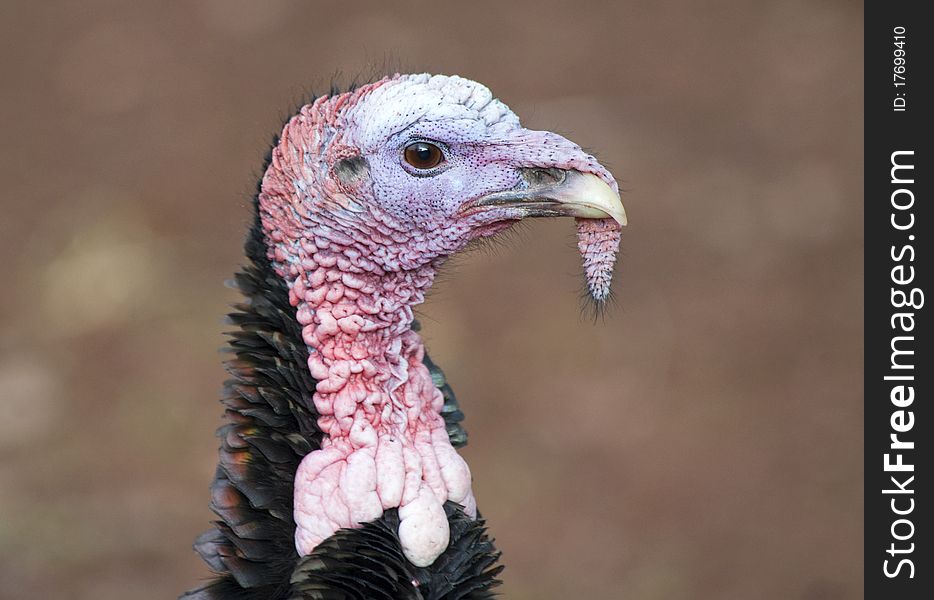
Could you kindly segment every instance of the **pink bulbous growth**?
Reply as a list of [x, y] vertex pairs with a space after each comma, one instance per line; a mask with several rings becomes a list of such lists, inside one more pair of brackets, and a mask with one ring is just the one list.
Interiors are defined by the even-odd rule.
[[429, 565], [447, 546], [449, 531], [443, 504], [449, 500], [461, 505], [469, 516], [477, 515], [469, 468], [450, 443], [440, 411], [444, 400], [423, 363], [424, 347], [420, 336], [411, 329], [413, 304], [420, 302], [435, 273], [433, 267], [382, 274], [353, 248], [342, 246], [343, 236], [330, 227], [321, 227], [317, 236], [298, 247], [282, 272], [291, 285], [290, 300], [295, 307], [305, 342], [310, 349], [308, 368], [317, 382], [313, 400], [325, 438], [320, 449], [309, 453], [300, 464], [295, 481], [296, 550], [307, 555], [322, 541], [341, 528], [352, 527], [378, 518], [386, 509], [398, 507], [401, 520], [400, 537], [407, 558], [419, 567]]

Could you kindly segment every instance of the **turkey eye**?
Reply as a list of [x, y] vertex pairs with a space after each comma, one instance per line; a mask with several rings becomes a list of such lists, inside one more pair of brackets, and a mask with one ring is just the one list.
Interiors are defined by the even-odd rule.
[[433, 144], [419, 141], [409, 144], [404, 151], [404, 157], [407, 163], [418, 169], [430, 169], [436, 166], [442, 162], [444, 156], [440, 148]]

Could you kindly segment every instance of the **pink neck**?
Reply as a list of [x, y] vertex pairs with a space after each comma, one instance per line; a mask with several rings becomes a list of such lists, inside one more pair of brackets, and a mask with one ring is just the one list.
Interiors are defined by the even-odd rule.
[[[319, 448], [304, 458], [295, 477], [296, 549], [304, 556], [337, 530], [378, 519], [386, 509], [399, 508], [399, 538], [407, 558], [416, 566], [428, 566], [447, 548], [450, 532], [443, 506], [448, 500], [461, 504], [469, 516], [477, 515], [469, 468], [451, 444], [440, 412], [444, 400], [423, 363], [424, 347], [420, 336], [411, 330], [412, 306], [422, 302], [436, 271], [431, 262], [408, 270], [386, 271], [364, 258], [357, 243], [340, 238], [331, 227], [320, 227], [321, 234], [292, 243], [274, 244], [270, 254], [279, 273], [290, 285], [290, 299], [309, 351], [308, 369], [317, 382], [313, 400], [319, 416], [318, 425], [326, 435]], [[271, 241], [276, 239], [275, 229], [267, 232]]]
[[416, 270], [381, 275], [345, 272], [339, 267], [344, 261], [332, 254], [325, 257], [315, 256], [316, 268], [302, 273], [292, 281], [290, 300], [297, 308], [297, 319], [302, 326], [304, 340], [311, 350], [308, 363], [311, 374], [318, 381], [314, 396], [315, 407], [320, 415], [318, 425], [328, 438], [323, 445], [355, 444], [351, 438], [353, 427], [365, 421], [379, 433], [396, 433], [400, 428], [415, 432], [419, 424], [437, 414], [440, 407], [433, 404], [440, 396], [434, 388], [422, 389], [412, 381], [411, 364], [420, 365], [424, 351], [421, 339], [411, 328], [413, 317], [412, 306], [423, 301], [425, 288], [430, 287], [435, 271], [429, 266]]

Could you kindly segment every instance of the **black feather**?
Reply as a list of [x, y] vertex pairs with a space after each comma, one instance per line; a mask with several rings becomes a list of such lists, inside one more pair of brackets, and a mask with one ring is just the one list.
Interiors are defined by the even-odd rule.
[[500, 583], [496, 578], [503, 568], [496, 565], [499, 555], [485, 532], [483, 520], [467, 518], [456, 504], [448, 502], [445, 507], [451, 529], [451, 538], [447, 550], [428, 568], [415, 567], [404, 557], [398, 536], [399, 518], [396, 509], [387, 510], [381, 518], [358, 529], [342, 529], [326, 540], [310, 555], [302, 558], [293, 575], [293, 590], [290, 600], [367, 600], [372, 599], [401, 600], [485, 600], [493, 597], [492, 589]]

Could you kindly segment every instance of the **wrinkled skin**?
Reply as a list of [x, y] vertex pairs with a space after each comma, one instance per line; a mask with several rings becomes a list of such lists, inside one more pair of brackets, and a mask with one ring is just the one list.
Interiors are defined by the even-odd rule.
[[[442, 399], [422, 361], [424, 349], [420, 336], [411, 330], [412, 307], [421, 302], [443, 260], [477, 238], [494, 235], [527, 216], [581, 215], [571, 204], [530, 202], [538, 169], [561, 175], [542, 189], [556, 188], [566, 173], [584, 174], [618, 200], [616, 181], [594, 158], [560, 135], [523, 129], [517, 117], [482, 85], [457, 77], [416, 75], [388, 78], [346, 94], [322, 98], [303, 108], [285, 127], [262, 182], [258, 204], [271, 262], [290, 288], [289, 297], [309, 350], [308, 367], [317, 384], [313, 400], [325, 438], [320, 448], [307, 455], [296, 473], [294, 502], [297, 552], [307, 554], [339, 529], [374, 520], [389, 508], [398, 508], [400, 538], [406, 558], [417, 566], [430, 565], [448, 544], [449, 532], [443, 505], [447, 500], [461, 505], [468, 516], [477, 515], [468, 465], [450, 444], [440, 413]], [[619, 241], [620, 219], [606, 218], [578, 219], [578, 239], [590, 292], [598, 302], [607, 298]], [[406, 145], [425, 140], [443, 149], [444, 161], [430, 169], [416, 169], [403, 158]], [[484, 199], [503, 192], [529, 196], [525, 200], [484, 205]]]

